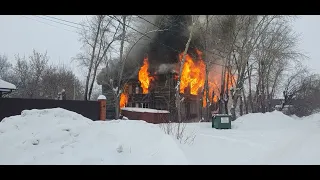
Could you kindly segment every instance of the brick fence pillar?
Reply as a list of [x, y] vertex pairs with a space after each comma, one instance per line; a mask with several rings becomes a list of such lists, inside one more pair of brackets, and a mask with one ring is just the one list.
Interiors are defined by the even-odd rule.
[[104, 95], [100, 95], [98, 98], [98, 101], [100, 105], [100, 117], [99, 115], [100, 119], [98, 120], [102, 120], [105, 121], [106, 119], [106, 97]]

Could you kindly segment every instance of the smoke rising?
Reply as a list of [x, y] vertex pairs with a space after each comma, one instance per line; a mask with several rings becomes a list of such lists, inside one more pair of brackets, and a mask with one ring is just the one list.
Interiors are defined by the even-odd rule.
[[[191, 16], [183, 15], [150, 15], [146, 16], [141, 16], [150, 22], [156, 25], [156, 26], [149, 23], [142, 19], [138, 19], [137, 28], [140, 32], [146, 32], [159, 29], [163, 30], [166, 29], [166, 31], [159, 31], [148, 33], [149, 38], [145, 37], [140, 39], [131, 51], [129, 57], [130, 61], [136, 61], [141, 67], [144, 56], [148, 55], [150, 65], [149, 70], [154, 71], [160, 70], [162, 72], [166, 72], [168, 68], [173, 66], [163, 66], [160, 68], [158, 67], [162, 64], [173, 64], [178, 62], [178, 57], [179, 53], [183, 52], [187, 41], [189, 33], [188, 28], [191, 23]], [[141, 35], [139, 33], [137, 40]], [[192, 48], [189, 49], [192, 51]], [[191, 43], [194, 44], [194, 42]]]

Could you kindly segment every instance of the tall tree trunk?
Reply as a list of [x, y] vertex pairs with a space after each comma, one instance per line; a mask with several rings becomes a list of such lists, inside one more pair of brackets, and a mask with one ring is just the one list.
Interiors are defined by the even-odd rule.
[[90, 62], [87, 75], [86, 80], [84, 96], [84, 100], [88, 100], [88, 90], [89, 82], [91, 74], [93, 63], [95, 56], [95, 52], [98, 39], [98, 37], [100, 32], [100, 28], [102, 21], [101, 17], [99, 17], [99, 19], [97, 31], [91, 54]]
[[229, 61], [228, 64], [226, 68], [227, 76], [226, 84], [225, 87], [226, 85], [225, 94], [226, 98], [224, 100], [225, 109], [225, 113], [228, 114], [229, 112], [228, 113], [228, 108], [229, 94], [228, 96], [229, 92], [229, 71], [230, 73], [229, 65]]
[[120, 70], [118, 76], [118, 83], [115, 101], [116, 119], [119, 119], [120, 113], [120, 98], [121, 84], [123, 71], [125, 63], [125, 59], [123, 59], [124, 41], [125, 41], [126, 31], [126, 15], [123, 15], [122, 18], [122, 36], [120, 46]]
[[98, 67], [96, 65], [94, 68], [93, 77], [91, 78], [93, 78], [90, 84], [90, 86], [88, 96], [88, 100], [91, 100], [91, 98], [93, 87], [95, 81], [97, 70]]
[[117, 96], [117, 94], [114, 95], [115, 109], [115, 118], [116, 120], [119, 119], [120, 115], [120, 96]]
[[224, 88], [225, 84], [225, 73], [226, 67], [224, 67], [223, 69], [222, 67], [221, 78], [221, 85], [220, 89], [221, 89], [219, 101], [218, 104], [219, 102], [219, 112], [217, 113], [222, 114], [226, 113], [225, 112], [224, 103], [224, 98], [225, 86]]
[[265, 113], [265, 98], [266, 100], [265, 95], [265, 79], [266, 78], [262, 77], [261, 90], [261, 103], [260, 101], [261, 105], [261, 112], [264, 113]]
[[189, 38], [186, 44], [185, 50], [184, 50], [182, 59], [180, 65], [179, 75], [176, 90], [176, 103], [178, 119], [178, 123], [179, 123], [177, 131], [177, 139], [179, 139], [181, 138], [180, 129], [180, 123], [182, 122], [181, 117], [181, 110], [180, 87], [181, 76], [183, 68], [185, 62], [185, 58], [192, 38], [194, 26], [194, 20], [193, 22], [189, 36]]
[[[209, 88], [208, 81], [209, 67], [208, 63], [205, 66], [205, 89], [206, 95], [205, 99], [206, 103], [205, 112], [205, 121], [208, 122], [210, 118], [209, 117], [209, 102], [211, 101], [208, 101], [209, 97]], [[208, 27], [209, 21], [208, 15], [206, 15], [206, 31], [205, 33], [207, 34]], [[204, 43], [205, 47], [205, 50], [207, 50], [207, 44], [206, 37], [204, 41], [205, 45]], [[205, 62], [208, 62], [208, 60], [206, 55], [204, 52], [204, 58]]]
[[254, 108], [252, 94], [252, 86], [251, 79], [252, 69], [251, 66], [249, 71], [248, 69], [248, 76], [249, 86], [249, 90], [248, 99], [250, 107], [252, 113], [254, 112]]
[[[248, 114], [248, 102], [246, 98], [244, 88], [242, 90], [242, 95], [245, 108], [245, 114]], [[241, 112], [240, 111], [240, 113], [241, 113]]]
[[240, 112], [240, 116], [244, 115], [243, 114], [243, 100], [241, 96], [240, 97], [240, 106], [239, 104]]
[[209, 102], [211, 101], [208, 101], [209, 97], [209, 93], [208, 78], [208, 67], [206, 64], [205, 73], [205, 91], [204, 91], [206, 96], [203, 98], [205, 98], [204, 101], [206, 102], [206, 106], [204, 107], [205, 109], [205, 121], [208, 121], [209, 115]]

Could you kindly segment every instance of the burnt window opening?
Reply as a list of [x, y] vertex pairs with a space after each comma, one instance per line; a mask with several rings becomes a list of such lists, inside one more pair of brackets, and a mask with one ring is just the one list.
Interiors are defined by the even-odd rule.
[[133, 85], [129, 85], [128, 88], [128, 92], [129, 94], [133, 94]]
[[149, 103], [141, 103], [141, 107], [144, 108], [149, 108]]

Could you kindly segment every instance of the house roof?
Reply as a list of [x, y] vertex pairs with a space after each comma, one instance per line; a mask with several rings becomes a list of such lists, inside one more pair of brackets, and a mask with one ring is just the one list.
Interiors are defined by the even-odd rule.
[[16, 86], [15, 85], [5, 81], [1, 79], [0, 80], [0, 91], [3, 92], [7, 92], [13, 90], [17, 89], [16, 88]]

